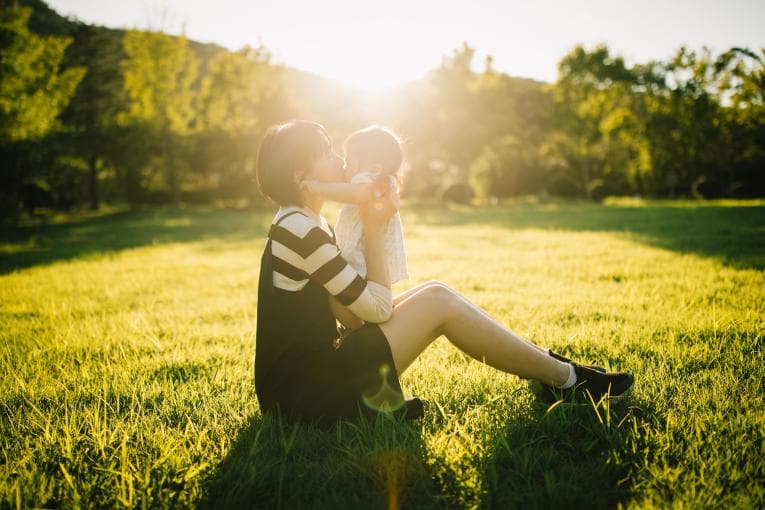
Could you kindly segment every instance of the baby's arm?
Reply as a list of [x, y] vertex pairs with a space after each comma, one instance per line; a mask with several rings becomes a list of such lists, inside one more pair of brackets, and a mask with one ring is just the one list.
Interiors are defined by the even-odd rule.
[[312, 180], [306, 180], [301, 182], [301, 187], [313, 193], [320, 195], [326, 199], [338, 202], [352, 204], [360, 204], [382, 196], [387, 190], [388, 184], [382, 181], [378, 181], [366, 183], [323, 182]]
[[360, 328], [363, 324], [363, 321], [346, 307], [340, 303], [337, 299], [330, 295], [329, 300], [330, 307], [335, 317], [350, 331]]

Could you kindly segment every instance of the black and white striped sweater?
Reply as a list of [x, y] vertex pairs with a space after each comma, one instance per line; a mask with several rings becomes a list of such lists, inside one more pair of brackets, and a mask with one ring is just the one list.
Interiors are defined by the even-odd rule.
[[283, 216], [285, 219], [271, 229], [273, 264], [273, 283], [275, 288], [296, 292], [302, 290], [310, 280], [323, 287], [342, 304], [364, 321], [378, 323], [389, 319], [392, 312], [392, 295], [389, 289], [375, 282], [365, 279], [343, 259], [333, 234], [326, 220], [309, 209], [296, 206], [280, 207], [272, 224], [276, 224]]

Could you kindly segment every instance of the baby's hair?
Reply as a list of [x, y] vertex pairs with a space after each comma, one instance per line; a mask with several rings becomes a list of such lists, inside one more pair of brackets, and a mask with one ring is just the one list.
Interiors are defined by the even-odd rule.
[[353, 155], [358, 155], [368, 164], [379, 165], [382, 173], [390, 175], [397, 176], [404, 160], [403, 142], [391, 129], [378, 125], [372, 125], [352, 133], [344, 142], [343, 147], [346, 157]]

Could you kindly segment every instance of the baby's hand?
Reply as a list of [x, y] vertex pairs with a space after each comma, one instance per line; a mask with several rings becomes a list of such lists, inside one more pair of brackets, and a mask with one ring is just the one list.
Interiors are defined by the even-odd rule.
[[392, 188], [390, 178], [387, 176], [379, 176], [372, 181], [371, 186], [372, 193], [373, 199], [381, 198], [390, 192]]

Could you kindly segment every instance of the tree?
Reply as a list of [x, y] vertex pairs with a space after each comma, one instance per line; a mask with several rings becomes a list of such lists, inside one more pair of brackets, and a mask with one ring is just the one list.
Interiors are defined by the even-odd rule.
[[127, 58], [122, 62], [125, 88], [130, 100], [129, 110], [121, 116], [123, 122], [135, 120], [148, 122], [156, 131], [161, 141], [162, 152], [161, 157], [164, 163], [166, 183], [173, 203], [180, 202], [180, 178], [176, 156], [179, 137], [190, 134], [194, 115], [192, 86], [197, 77], [198, 60], [189, 48], [185, 37], [175, 37], [161, 33], [130, 30], [125, 33], [123, 44]]
[[3, 161], [2, 192], [0, 192], [1, 216], [12, 216], [16, 214], [22, 185], [31, 179], [35, 167], [30, 159], [32, 146], [57, 126], [59, 115], [71, 98], [85, 72], [85, 68], [60, 69], [65, 50], [71, 42], [71, 38], [57, 37], [39, 37], [29, 31], [28, 24], [32, 11], [28, 8], [13, 6], [2, 6], [0, 10], [0, 152]]
[[470, 168], [471, 183], [479, 196], [486, 198], [499, 198], [537, 192], [541, 189], [543, 177], [538, 145], [527, 143], [523, 140], [513, 135], [507, 135], [498, 141], [486, 146]]
[[68, 128], [67, 132], [68, 146], [74, 155], [83, 159], [88, 168], [88, 197], [91, 209], [98, 209], [100, 200], [99, 180], [98, 173], [107, 165], [113, 166], [118, 162], [108, 156], [114, 153], [114, 144], [119, 142], [116, 136], [116, 121], [118, 113], [127, 109], [127, 99], [119, 66], [115, 64], [115, 57], [123, 54], [121, 41], [111, 30], [90, 25], [80, 24], [75, 27], [76, 41], [68, 55], [68, 60], [79, 65], [87, 65], [87, 73], [80, 83], [74, 96], [62, 117]]
[[72, 38], [54, 37], [39, 37], [29, 32], [27, 25], [32, 12], [30, 8], [16, 7], [2, 7], [0, 11], [0, 123], [0, 140], [6, 143], [40, 138], [55, 127], [58, 116], [69, 101], [85, 72], [85, 68], [75, 68], [59, 71], [66, 47], [72, 42]]
[[765, 193], [765, 142], [765, 63], [765, 48], [760, 49], [759, 53], [743, 48], [734, 47], [719, 56], [714, 63], [714, 71], [719, 99], [722, 106], [723, 129], [726, 140], [730, 145], [731, 162], [727, 165], [725, 192], [729, 195], [735, 194], [754, 196]]
[[639, 114], [641, 97], [633, 92], [636, 81], [635, 74], [625, 64], [621, 57], [612, 55], [606, 45], [599, 45], [589, 52], [579, 45], [559, 62], [559, 76], [554, 88], [555, 106], [555, 122], [558, 135], [550, 138], [545, 150], [548, 154], [558, 154], [552, 159], [565, 162], [552, 177], [560, 182], [560, 171], [571, 173], [564, 181], [571, 183], [589, 199], [608, 193], [624, 193], [635, 188], [638, 181], [650, 168], [650, 162], [643, 138], [643, 123]]
[[483, 145], [478, 121], [476, 96], [473, 92], [477, 74], [471, 69], [476, 50], [465, 43], [460, 47], [454, 50], [450, 57], [443, 59], [441, 66], [430, 72], [427, 78], [430, 88], [432, 105], [431, 117], [423, 123], [428, 126], [429, 137], [433, 140], [441, 158], [458, 167], [463, 175], [458, 180], [467, 180], [467, 168], [480, 151]]
[[673, 195], [677, 192], [699, 196], [702, 184], [717, 181], [726, 168], [730, 157], [730, 146], [723, 138], [720, 121], [721, 110], [716, 94], [711, 54], [706, 48], [697, 53], [682, 47], [670, 61], [662, 65], [664, 76], [663, 84], [646, 95], [646, 134], [651, 155], [654, 175], [653, 186], [649, 191], [653, 194]]
[[288, 116], [293, 109], [293, 99], [283, 77], [281, 68], [270, 64], [270, 55], [264, 47], [254, 48], [247, 46], [236, 52], [222, 51], [211, 58], [201, 82], [197, 103], [195, 125], [197, 130], [193, 161], [195, 172], [210, 192], [227, 199], [254, 199], [257, 195], [254, 185], [255, 166], [257, 157], [257, 145], [252, 140], [258, 140], [270, 125]]

